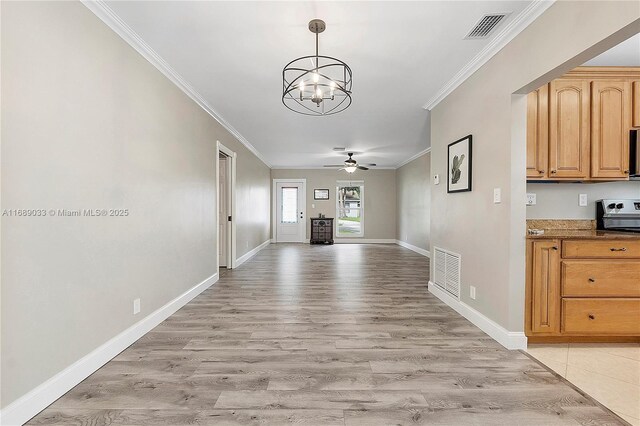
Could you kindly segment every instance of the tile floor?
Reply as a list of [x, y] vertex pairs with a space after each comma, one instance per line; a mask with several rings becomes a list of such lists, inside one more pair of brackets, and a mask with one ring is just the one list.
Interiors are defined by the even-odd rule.
[[626, 344], [591, 344], [570, 343], [566, 344], [541, 344], [529, 345], [528, 353], [559, 374], [576, 386], [634, 426], [640, 426], [640, 344], [636, 343]]

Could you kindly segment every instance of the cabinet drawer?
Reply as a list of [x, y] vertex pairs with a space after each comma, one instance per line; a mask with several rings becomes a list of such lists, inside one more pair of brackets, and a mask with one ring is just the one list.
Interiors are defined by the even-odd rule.
[[640, 299], [563, 299], [562, 308], [562, 332], [572, 334], [605, 335], [635, 335], [640, 334]]
[[640, 261], [596, 260], [566, 260], [562, 262], [561, 271], [562, 295], [572, 297], [640, 297]]
[[569, 258], [640, 258], [640, 239], [635, 240], [618, 239], [620, 240], [565, 240], [562, 244], [562, 257]]

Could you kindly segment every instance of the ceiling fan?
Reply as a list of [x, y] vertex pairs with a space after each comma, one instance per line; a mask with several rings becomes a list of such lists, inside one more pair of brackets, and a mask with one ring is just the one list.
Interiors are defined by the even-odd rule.
[[[346, 154], [348, 155], [348, 159], [344, 161], [344, 165], [324, 165], [324, 167], [335, 168], [339, 168], [339, 170], [344, 170], [349, 173], [354, 173], [357, 169], [364, 170], [369, 170], [369, 168], [358, 164], [352, 157], [355, 154], [350, 152]], [[371, 163], [367, 166], [376, 166], [376, 163]]]

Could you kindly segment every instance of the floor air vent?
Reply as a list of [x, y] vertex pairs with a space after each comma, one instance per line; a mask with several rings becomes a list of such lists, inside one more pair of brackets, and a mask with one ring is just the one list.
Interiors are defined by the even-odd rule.
[[497, 27], [500, 22], [502, 22], [507, 15], [506, 13], [500, 13], [498, 14], [491, 14], [483, 16], [479, 22], [475, 26], [467, 35], [464, 39], [480, 39], [487, 38], [492, 31]]
[[459, 254], [453, 253], [440, 248], [434, 247], [435, 256], [434, 279], [434, 283], [439, 287], [458, 299], [460, 298], [460, 281], [461, 259]]

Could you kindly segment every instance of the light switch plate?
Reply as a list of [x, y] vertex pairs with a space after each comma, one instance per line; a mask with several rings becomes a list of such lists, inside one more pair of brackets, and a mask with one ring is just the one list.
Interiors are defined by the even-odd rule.
[[437, 174], [435, 175], [434, 176], [434, 183], [435, 185], [439, 185], [440, 181], [439, 175]]
[[134, 315], [139, 313], [141, 308], [140, 305], [140, 298], [136, 298], [138, 299], [134, 299], [133, 304], [133, 313]]
[[476, 298], [476, 290], [475, 286], [470, 286], [470, 298], [475, 300]]
[[579, 194], [579, 206], [584, 207], [586, 207], [588, 204], [588, 198], [587, 194]]
[[527, 193], [526, 196], [526, 204], [527, 206], [531, 206], [536, 205], [536, 193]]
[[494, 188], [493, 193], [493, 202], [496, 204], [501, 203], [501, 188]]

